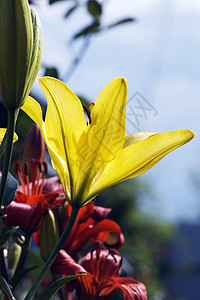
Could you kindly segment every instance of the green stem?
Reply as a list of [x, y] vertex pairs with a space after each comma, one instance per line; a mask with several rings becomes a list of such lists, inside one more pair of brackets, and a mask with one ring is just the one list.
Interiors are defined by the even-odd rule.
[[46, 274], [50, 268], [55, 259], [59, 252], [72, 229], [77, 217], [80, 207], [76, 205], [72, 205], [72, 211], [68, 222], [66, 227], [61, 236], [57, 244], [52, 253], [48, 259], [38, 277], [34, 283], [26, 296], [24, 300], [32, 300], [35, 293]]
[[[16, 109], [12, 110], [7, 110], [8, 121], [7, 130], [6, 150], [4, 160], [2, 173], [0, 189], [0, 210], [2, 206], [2, 203], [5, 191], [6, 184], [8, 176], [8, 173], [10, 166], [12, 154], [13, 144], [13, 140], [16, 122], [19, 111], [19, 109]], [[0, 248], [1, 266], [1, 270], [4, 274], [4, 276], [6, 275], [5, 264], [5, 263], [3, 255], [3, 250], [1, 249]], [[2, 219], [0, 219], [0, 236], [2, 233]]]
[[5, 261], [3, 250], [4, 249], [0, 249], [0, 274], [7, 282], [8, 280], [8, 275], [6, 266]]
[[32, 236], [29, 232], [28, 234], [27, 232], [26, 237], [24, 244], [23, 243], [21, 253], [19, 261], [17, 265], [17, 267], [12, 277], [11, 281], [11, 285], [13, 289], [15, 288], [19, 281], [18, 274], [23, 267], [27, 257], [29, 250]]
[[8, 119], [7, 134], [6, 152], [5, 153], [3, 168], [1, 181], [0, 192], [0, 208], [2, 205], [2, 203], [5, 191], [6, 184], [11, 161], [13, 145], [13, 140], [16, 122], [19, 111], [19, 109], [14, 109], [16, 110], [7, 110]]

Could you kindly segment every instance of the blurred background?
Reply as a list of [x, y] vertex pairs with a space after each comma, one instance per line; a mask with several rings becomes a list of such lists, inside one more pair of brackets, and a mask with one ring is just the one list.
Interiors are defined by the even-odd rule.
[[[50, 75], [63, 80], [85, 103], [95, 101], [102, 89], [113, 79], [120, 76], [127, 78], [129, 85], [127, 112], [127, 134], [139, 131], [161, 132], [187, 128], [194, 130], [196, 137], [191, 142], [170, 154], [144, 175], [116, 186], [107, 190], [98, 197], [97, 204], [113, 208], [109, 216], [119, 223], [124, 234], [126, 241], [120, 253], [124, 256], [123, 275], [132, 276], [146, 284], [150, 300], [199, 300], [200, 288], [200, 175], [199, 144], [200, 78], [200, 64], [199, 60], [200, 44], [200, 2], [196, 0], [150, 0], [105, 0], [99, 1], [63, 0], [31, 0], [31, 4], [38, 13], [41, 20], [43, 31], [43, 59], [39, 76]], [[31, 95], [45, 106], [46, 102], [43, 92], [36, 80]], [[23, 123], [23, 127], [18, 133], [23, 141], [31, 123], [22, 113], [19, 122], [19, 128]], [[18, 156], [22, 146], [16, 143], [14, 155]], [[1, 113], [1, 126], [6, 123], [5, 115]]]

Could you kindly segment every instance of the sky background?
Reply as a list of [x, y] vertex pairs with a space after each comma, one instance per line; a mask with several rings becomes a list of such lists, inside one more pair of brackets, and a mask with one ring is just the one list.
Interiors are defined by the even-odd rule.
[[[92, 39], [89, 48], [80, 64], [67, 84], [76, 94], [83, 95], [93, 101], [97, 98], [102, 89], [113, 79], [120, 76], [127, 78], [129, 85], [128, 108], [129, 118], [127, 125], [127, 132], [144, 131], [161, 132], [186, 128], [192, 129], [197, 136], [189, 143], [176, 150], [167, 156], [152, 169], [139, 177], [151, 185], [155, 198], [152, 202], [146, 195], [141, 201], [141, 207], [145, 210], [161, 219], [173, 222], [183, 221], [200, 222], [200, 160], [199, 156], [200, 148], [200, 120], [199, 116], [200, 108], [200, 62], [199, 58], [200, 48], [200, 2], [196, 0], [137, 0], [109, 0], [104, 7], [103, 21], [105, 25], [126, 17], [135, 17], [137, 22], [125, 25], [98, 35]], [[71, 61], [81, 45], [81, 40], [72, 45], [70, 43], [71, 36], [83, 27], [88, 25], [91, 20], [83, 8], [68, 19], [62, 18], [71, 5], [71, 1], [65, 1], [49, 6], [43, 0], [38, 0], [38, 5], [36, 9], [42, 22], [44, 42], [43, 49], [43, 64], [57, 67], [65, 82], [67, 70]], [[141, 109], [134, 107], [141, 103], [147, 108], [146, 115], [136, 118], [131, 114], [133, 107], [136, 114], [141, 114]], [[42, 91], [36, 82], [33, 89], [39, 98], [44, 97]]]

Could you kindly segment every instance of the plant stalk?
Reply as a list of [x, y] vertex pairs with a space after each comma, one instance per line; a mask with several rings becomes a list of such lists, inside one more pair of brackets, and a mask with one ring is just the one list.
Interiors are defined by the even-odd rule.
[[55, 259], [62, 247], [64, 243], [72, 229], [77, 217], [80, 207], [74, 204], [73, 206], [72, 204], [72, 209], [70, 217], [66, 227], [61, 236], [59, 240], [52, 253], [48, 259], [39, 275], [29, 291], [24, 300], [29, 300], [33, 299], [34, 295], [43, 279], [50, 268]]
[[7, 140], [5, 154], [3, 167], [2, 174], [0, 190], [0, 208], [1, 208], [4, 195], [5, 191], [6, 184], [8, 176], [8, 172], [10, 168], [11, 158], [12, 157], [13, 141], [14, 133], [17, 119], [19, 111], [19, 109], [16, 109], [12, 110], [7, 110], [8, 119], [7, 134]]

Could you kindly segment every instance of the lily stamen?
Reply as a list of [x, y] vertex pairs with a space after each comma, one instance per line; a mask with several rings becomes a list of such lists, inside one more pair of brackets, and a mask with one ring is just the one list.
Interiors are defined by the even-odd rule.
[[39, 194], [38, 190], [39, 192], [39, 181], [41, 177], [42, 173], [42, 166], [41, 162], [38, 161], [37, 165], [38, 167], [38, 171], [37, 169], [38, 172], [36, 174], [36, 181], [37, 183], [36, 184], [35, 195], [38, 195]]
[[44, 163], [42, 164], [43, 166], [44, 171], [43, 169], [43, 171], [42, 182], [40, 186], [39, 191], [38, 193], [41, 194], [43, 189], [44, 184], [47, 172], [48, 172], [48, 166], [46, 162], [42, 162]]
[[32, 183], [32, 196], [35, 195], [35, 182], [36, 176], [38, 169], [37, 171], [38, 160], [34, 159], [31, 159], [31, 167], [32, 173], [31, 171]]
[[24, 172], [26, 181], [27, 191], [28, 196], [30, 196], [30, 193], [29, 182], [30, 184], [28, 174], [29, 167], [28, 162], [25, 162], [24, 165]]
[[17, 159], [15, 166], [15, 170], [19, 177], [21, 183], [22, 189], [23, 187], [23, 191], [26, 195], [26, 189], [25, 185], [24, 178], [21, 168], [21, 162], [18, 160]]
[[[25, 172], [22, 172], [21, 167], [21, 162], [18, 160], [16, 161], [15, 170], [18, 175], [23, 191], [23, 193], [27, 195], [28, 197], [35, 196], [41, 194], [43, 190], [44, 184], [48, 170], [47, 163], [45, 162], [41, 163], [40, 161], [35, 159], [31, 159], [30, 166], [27, 161], [24, 163], [23, 170]], [[29, 175], [28, 177], [29, 171], [29, 167], [31, 167], [31, 177], [32, 182], [30, 184]]]
[[83, 106], [84, 112], [85, 112], [88, 118], [88, 120], [87, 125], [91, 124], [91, 112], [84, 104]]

